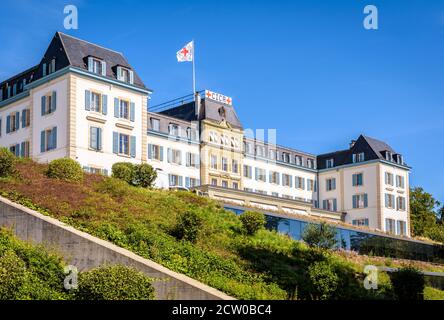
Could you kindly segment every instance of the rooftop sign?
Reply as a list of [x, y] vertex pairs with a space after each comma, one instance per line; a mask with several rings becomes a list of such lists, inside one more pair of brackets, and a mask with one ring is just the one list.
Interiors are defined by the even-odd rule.
[[208, 99], [209, 99], [226, 104], [232, 106], [232, 98], [225, 96], [221, 94], [217, 93], [207, 90], [205, 90], [205, 98]]

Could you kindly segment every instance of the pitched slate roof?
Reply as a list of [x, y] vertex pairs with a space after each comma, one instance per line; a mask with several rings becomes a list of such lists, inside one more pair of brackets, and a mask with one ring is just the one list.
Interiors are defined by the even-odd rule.
[[114, 67], [119, 66], [126, 67], [134, 71], [134, 85], [144, 88], [146, 88], [144, 84], [122, 53], [109, 49], [100, 46], [71, 36], [60, 32], [56, 33], [60, 38], [71, 66], [83, 69], [88, 70], [85, 59], [86, 57], [91, 56], [101, 59], [107, 62], [106, 76], [112, 78], [117, 79]]
[[225, 119], [233, 128], [242, 129], [242, 125], [233, 107], [228, 105], [203, 98], [201, 101], [201, 109], [199, 117], [196, 116], [195, 111], [195, 105], [194, 101], [180, 106], [159, 112], [159, 113], [185, 120], [190, 121], [202, 120], [206, 119], [218, 122], [222, 122], [223, 118], [219, 111], [219, 109], [223, 107], [225, 110]]
[[394, 149], [384, 142], [373, 138], [362, 135], [361, 134], [352, 147], [348, 149], [319, 155], [317, 158], [318, 169], [326, 169], [326, 160], [333, 159], [334, 167], [342, 165], [349, 164], [353, 163], [353, 154], [364, 153], [365, 161], [374, 160], [378, 159], [385, 160], [384, 156], [383, 151], [389, 151], [393, 154], [398, 154]]

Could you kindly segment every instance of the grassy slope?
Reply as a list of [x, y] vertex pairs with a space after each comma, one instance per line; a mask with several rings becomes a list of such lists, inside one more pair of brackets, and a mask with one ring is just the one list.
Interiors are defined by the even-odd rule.
[[[117, 180], [89, 174], [82, 184], [73, 184], [49, 179], [44, 175], [45, 166], [36, 164], [30, 161], [22, 161], [17, 165], [18, 177], [0, 180], [0, 191], [3, 196], [57, 218], [89, 233], [133, 251], [140, 255], [158, 262], [171, 269], [183, 273], [241, 299], [283, 299], [295, 297], [294, 292], [300, 298], [310, 298], [309, 286], [306, 271], [310, 263], [317, 259], [305, 245], [273, 232], [263, 230], [253, 237], [247, 237], [242, 234], [240, 222], [233, 213], [225, 211], [214, 201], [185, 192], [174, 192], [139, 189], [129, 186]], [[386, 264], [386, 260], [366, 257], [350, 258], [337, 254], [333, 254], [327, 258], [334, 263], [342, 276], [343, 297], [369, 297], [367, 292], [362, 290], [362, 274], [363, 264]], [[199, 240], [195, 245], [177, 240], [170, 235], [177, 213], [193, 209], [205, 219]], [[384, 287], [371, 297], [383, 298], [391, 295], [384, 292], [388, 288]], [[440, 271], [444, 269], [422, 263], [417, 264], [423, 269]], [[398, 266], [398, 262], [390, 260], [390, 266]]]

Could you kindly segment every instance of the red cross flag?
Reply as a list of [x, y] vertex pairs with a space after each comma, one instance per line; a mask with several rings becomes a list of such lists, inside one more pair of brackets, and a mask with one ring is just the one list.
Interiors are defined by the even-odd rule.
[[178, 62], [186, 62], [193, 61], [194, 53], [194, 41], [192, 41], [187, 44], [187, 45], [177, 52], [177, 56]]

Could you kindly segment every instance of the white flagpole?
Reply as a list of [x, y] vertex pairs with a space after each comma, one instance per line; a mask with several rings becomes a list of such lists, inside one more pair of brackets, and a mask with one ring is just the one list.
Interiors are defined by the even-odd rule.
[[193, 67], [192, 65], [193, 71], [193, 92], [195, 103], [196, 101], [196, 87], [195, 70], [195, 44], [194, 40], [192, 41], [193, 45]]

